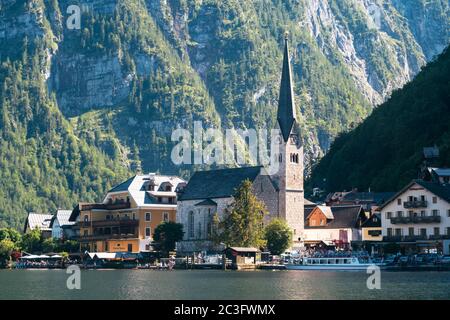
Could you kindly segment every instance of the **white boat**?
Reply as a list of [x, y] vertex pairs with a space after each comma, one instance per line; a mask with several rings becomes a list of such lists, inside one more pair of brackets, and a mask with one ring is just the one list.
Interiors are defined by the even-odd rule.
[[289, 270], [367, 270], [368, 267], [376, 265], [376, 266], [380, 266], [383, 264], [367, 263], [361, 263], [357, 257], [304, 257], [306, 258], [295, 259], [290, 262], [286, 264], [286, 269]]

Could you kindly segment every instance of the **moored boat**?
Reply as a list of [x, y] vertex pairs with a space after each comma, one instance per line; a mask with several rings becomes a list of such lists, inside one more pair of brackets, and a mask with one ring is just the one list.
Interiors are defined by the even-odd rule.
[[289, 270], [367, 270], [368, 267], [373, 266], [382, 266], [384, 265], [379, 263], [361, 262], [358, 257], [311, 257], [307, 258], [294, 259], [291, 262], [286, 264], [286, 269]]

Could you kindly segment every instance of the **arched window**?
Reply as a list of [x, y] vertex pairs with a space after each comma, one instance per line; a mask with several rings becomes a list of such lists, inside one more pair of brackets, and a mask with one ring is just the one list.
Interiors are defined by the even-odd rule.
[[194, 236], [194, 212], [190, 211], [188, 215], [188, 234], [190, 238], [193, 238]]
[[279, 157], [279, 163], [282, 163], [282, 155], [280, 152]]

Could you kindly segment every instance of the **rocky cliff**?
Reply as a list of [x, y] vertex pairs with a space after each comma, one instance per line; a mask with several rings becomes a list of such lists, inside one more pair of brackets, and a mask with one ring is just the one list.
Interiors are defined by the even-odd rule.
[[[3, 0], [0, 4], [0, 61], [3, 66], [0, 74], [3, 122], [0, 130], [5, 137], [7, 131], [22, 127], [27, 133], [16, 140], [19, 146], [33, 139], [46, 141], [42, 132], [31, 128], [43, 127], [42, 122], [55, 120], [57, 125], [51, 128], [53, 138], [69, 136], [108, 163], [108, 168], [114, 172], [155, 171], [188, 175], [191, 167], [176, 167], [170, 162], [171, 132], [176, 127], [191, 128], [194, 120], [201, 120], [206, 127], [237, 128], [274, 127], [281, 62], [282, 39], [286, 30], [290, 33], [297, 105], [305, 142], [308, 163], [312, 164], [326, 152], [335, 137], [359, 123], [394, 91], [413, 78], [419, 70], [449, 43], [450, 10], [448, 0], [286, 0], [239, 1], [195, 0], [49, 0], [25, 1]], [[52, 199], [49, 206], [43, 202], [28, 207], [44, 210], [75, 202], [85, 192], [92, 192], [90, 197], [102, 193], [107, 185], [99, 181], [97, 186], [85, 186], [62, 200]], [[13, 166], [4, 171], [3, 180], [16, 174], [24, 185], [35, 185], [35, 181]], [[76, 5], [80, 10], [80, 28], [69, 28], [67, 22], [73, 14], [70, 5]], [[38, 159], [52, 163], [68, 155], [52, 152], [51, 148]], [[39, 102], [49, 99], [47, 119], [40, 116]], [[71, 173], [74, 169], [61, 166], [56, 169], [59, 180]], [[21, 95], [8, 90], [12, 86], [22, 89]], [[34, 102], [20, 100], [30, 96]], [[123, 177], [119, 174], [109, 184]]]

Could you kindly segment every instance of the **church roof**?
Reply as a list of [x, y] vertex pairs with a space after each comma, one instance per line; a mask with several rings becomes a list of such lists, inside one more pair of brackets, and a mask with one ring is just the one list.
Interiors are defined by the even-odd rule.
[[261, 166], [256, 166], [254, 167], [248, 167], [202, 171], [195, 172], [189, 181], [183, 192], [179, 197], [179, 201], [221, 198], [227, 198], [233, 196], [236, 190], [243, 181], [249, 179], [252, 183], [264, 168]]
[[289, 54], [288, 41], [286, 37], [285, 44], [282, 74], [280, 87], [279, 102], [277, 116], [277, 118], [284, 141], [287, 142], [288, 139], [295, 121], [296, 121], [296, 116], [294, 99], [293, 86]]

